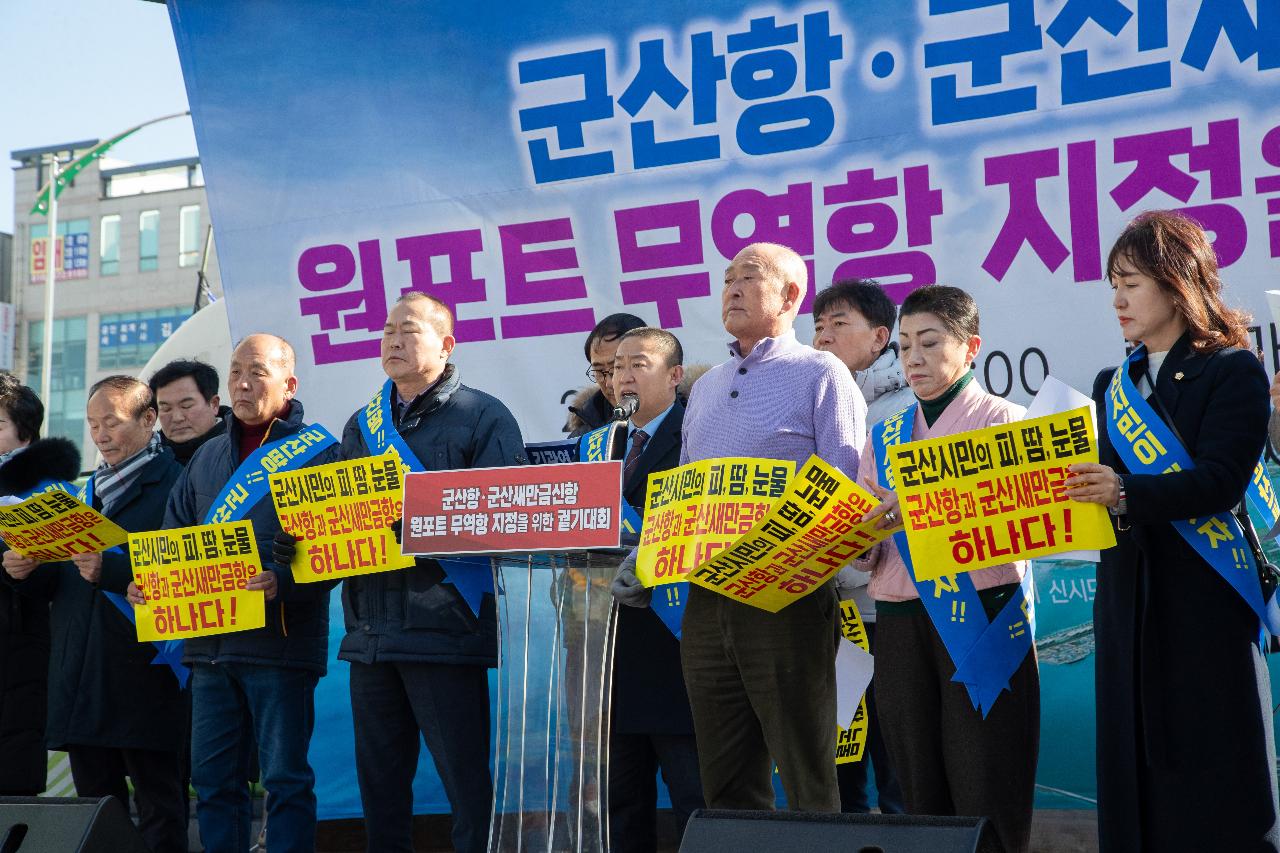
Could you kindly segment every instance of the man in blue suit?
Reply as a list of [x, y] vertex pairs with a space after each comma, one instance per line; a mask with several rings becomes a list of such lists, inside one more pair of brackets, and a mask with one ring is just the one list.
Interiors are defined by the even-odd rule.
[[[609, 783], [610, 850], [626, 853], [651, 853], [656, 850], [656, 776], [659, 769], [667, 786], [681, 837], [692, 810], [704, 807], [690, 707], [681, 669], [679, 642], [651, 607], [619, 607], [615, 645], [609, 752]], [[623, 485], [623, 498], [643, 517], [648, 475], [679, 466], [684, 406], [676, 394], [683, 377], [683, 352], [677, 337], [664, 330], [646, 327], [633, 330], [622, 336], [614, 359], [614, 398], [636, 397], [639, 405], [629, 421]]]

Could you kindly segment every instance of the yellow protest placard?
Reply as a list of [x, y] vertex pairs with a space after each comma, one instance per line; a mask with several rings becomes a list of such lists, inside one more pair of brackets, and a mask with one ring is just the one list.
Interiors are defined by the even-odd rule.
[[[860, 698], [858, 707], [852, 722], [848, 728], [839, 727], [836, 742], [836, 764], [856, 763], [864, 758], [869, 725], [865, 694]], [[855, 602], [850, 599], [840, 601], [841, 633], [844, 639], [855, 644], [865, 652], [870, 653], [870, 645], [864, 624]]]
[[291, 568], [296, 582], [313, 582], [405, 568], [414, 564], [414, 557], [404, 556], [389, 526], [403, 515], [403, 465], [395, 453], [273, 474], [270, 478], [271, 493], [282, 528], [299, 539]]
[[250, 522], [242, 521], [128, 534], [128, 549], [135, 581], [146, 602], [134, 609], [138, 641], [170, 640], [248, 630], [265, 626], [264, 592], [244, 589], [248, 581], [263, 571]]
[[863, 523], [861, 519], [879, 501], [838, 470], [815, 455], [810, 457], [770, 508], [742, 537], [694, 569], [687, 579], [698, 585], [774, 613], [821, 586], [849, 561], [887, 536], [886, 532], [875, 529], [874, 522]]
[[1064, 493], [1068, 464], [1098, 462], [1098, 450], [1089, 407], [943, 437], [907, 442], [891, 448], [891, 461], [916, 578], [922, 582], [990, 566], [1068, 551], [1104, 549], [1115, 545], [1114, 531], [1104, 506], [1073, 501]]
[[646, 587], [687, 580], [689, 572], [747, 532], [783, 492], [796, 466], [791, 461], [745, 458], [718, 458], [693, 462], [677, 468], [651, 474], [648, 481], [644, 518], [637, 561], [637, 576]]
[[0, 534], [11, 549], [35, 560], [45, 562], [65, 560], [74, 555], [100, 552], [126, 541], [128, 533], [94, 509], [61, 489], [52, 489], [28, 498], [20, 503], [0, 508]]

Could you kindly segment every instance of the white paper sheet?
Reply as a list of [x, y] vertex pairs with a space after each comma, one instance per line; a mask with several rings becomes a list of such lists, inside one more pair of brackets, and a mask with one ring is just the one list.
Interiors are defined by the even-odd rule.
[[1280, 290], [1267, 290], [1265, 293], [1273, 319], [1280, 326]]
[[[1087, 406], [1089, 410], [1091, 430], [1096, 439], [1097, 432], [1092, 399], [1071, 386], [1052, 376], [1045, 378], [1040, 390], [1028, 407], [1024, 420], [1072, 410]], [[1052, 555], [1052, 559], [1064, 559], [1096, 562], [1100, 561], [1100, 552], [1096, 550], [1090, 551], [1073, 551]]]
[[843, 728], [847, 728], [855, 716], [859, 703], [872, 679], [874, 668], [874, 657], [847, 639], [842, 639], [837, 652], [836, 665], [837, 723]]

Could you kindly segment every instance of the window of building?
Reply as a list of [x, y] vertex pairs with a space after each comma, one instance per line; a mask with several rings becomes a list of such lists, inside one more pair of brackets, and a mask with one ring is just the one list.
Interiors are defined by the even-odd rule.
[[100, 276], [116, 275], [119, 271], [119, 254], [120, 216], [116, 214], [102, 216], [100, 223]]
[[100, 370], [122, 368], [135, 368], [143, 366], [160, 346], [190, 314], [190, 308], [177, 307], [111, 314], [102, 314], [99, 319], [99, 347], [98, 366]]
[[197, 266], [200, 262], [202, 236], [201, 231], [201, 208], [197, 205], [190, 205], [181, 207], [179, 214], [180, 227], [179, 266], [184, 267]]
[[[49, 417], [48, 435], [69, 438], [83, 452], [85, 410], [87, 342], [87, 318], [82, 316], [56, 319], [53, 325], [52, 353], [49, 395], [44, 401]], [[43, 337], [43, 321], [28, 323], [27, 385], [40, 392]]]
[[150, 210], [139, 213], [139, 271], [154, 271], [158, 269], [159, 215], [159, 210]]

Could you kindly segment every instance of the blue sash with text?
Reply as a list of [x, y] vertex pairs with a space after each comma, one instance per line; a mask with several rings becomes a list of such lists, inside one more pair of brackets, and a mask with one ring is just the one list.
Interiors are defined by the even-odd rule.
[[303, 467], [313, 458], [338, 442], [322, 425], [313, 424], [292, 435], [259, 447], [242, 462], [214, 501], [202, 523], [207, 524], [230, 522], [240, 520], [269, 493], [269, 474]]
[[[391, 409], [394, 382], [388, 379], [357, 417], [357, 422], [371, 456], [379, 456], [392, 449], [411, 472], [423, 472], [426, 468], [396, 429]], [[444, 574], [444, 582], [452, 584], [463, 598], [475, 617], [479, 618], [483, 595], [494, 591], [490, 559], [486, 557], [464, 556], [436, 559]]]
[[371, 456], [383, 455], [389, 449], [394, 449], [404, 465], [414, 472], [421, 472], [425, 470], [424, 466], [394, 426], [395, 421], [391, 411], [391, 402], [393, 383], [389, 378], [373, 398], [359, 414], [357, 421]]
[[[1106, 396], [1107, 428], [1111, 443], [1129, 471], [1139, 475], [1155, 475], [1195, 469], [1194, 460], [1175, 434], [1138, 391], [1129, 375], [1129, 366], [1146, 356], [1145, 348], [1140, 345], [1114, 374]], [[1280, 608], [1275, 595], [1264, 601], [1254, 556], [1237, 519], [1228, 511], [1216, 515], [1170, 522], [1174, 528], [1195, 550], [1245, 601], [1270, 633], [1280, 636]], [[1251, 506], [1274, 524], [1275, 494], [1260, 461], [1246, 489], [1245, 497]]]
[[[1029, 563], [1021, 586], [990, 623], [972, 580], [967, 573], [946, 576], [930, 581], [916, 581], [905, 529], [894, 533], [894, 541], [928, 615], [957, 669], [951, 680], [963, 683], [974, 706], [985, 718], [1002, 691], [1010, 688], [1009, 679], [1022, 663], [1034, 640], [1034, 608], [1032, 602], [1032, 573]], [[892, 446], [911, 441], [917, 404], [912, 405], [872, 428], [872, 447], [876, 458], [878, 479], [886, 488], [895, 489], [888, 451]]]

